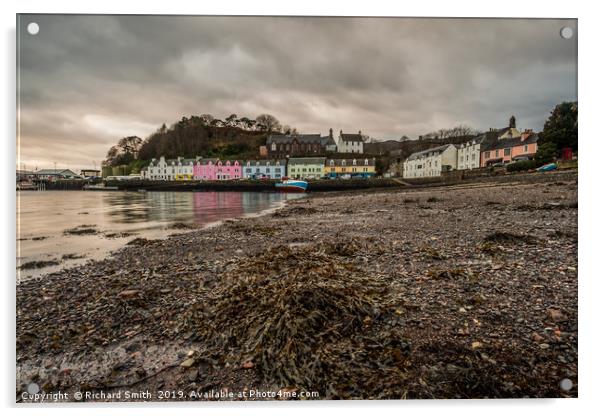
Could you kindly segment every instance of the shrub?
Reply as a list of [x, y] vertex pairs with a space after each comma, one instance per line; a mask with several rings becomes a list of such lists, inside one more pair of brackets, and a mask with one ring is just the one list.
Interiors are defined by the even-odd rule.
[[524, 161], [520, 161], [509, 164], [505, 167], [508, 172], [513, 172], [524, 171], [532, 169], [534, 169], [539, 166], [538, 165], [536, 161], [532, 160], [528, 160]]

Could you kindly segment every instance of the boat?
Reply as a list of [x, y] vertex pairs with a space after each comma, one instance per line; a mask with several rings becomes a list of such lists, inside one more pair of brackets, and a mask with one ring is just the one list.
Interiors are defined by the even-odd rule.
[[282, 192], [305, 192], [308, 187], [308, 182], [302, 180], [298, 180], [282, 178], [284, 179], [280, 182], [275, 184], [276, 189]]
[[545, 165], [544, 165], [536, 169], [539, 172], [543, 172], [552, 171], [557, 169], [557, 164], [555, 163], [550, 163]]
[[16, 190], [20, 191], [29, 190], [37, 190], [37, 189], [36, 185], [31, 182], [27, 182], [23, 181], [21, 182], [17, 182], [16, 186]]
[[106, 186], [102, 184], [87, 184], [83, 186], [83, 190], [94, 191], [111, 191], [118, 190], [120, 189], [116, 186]]

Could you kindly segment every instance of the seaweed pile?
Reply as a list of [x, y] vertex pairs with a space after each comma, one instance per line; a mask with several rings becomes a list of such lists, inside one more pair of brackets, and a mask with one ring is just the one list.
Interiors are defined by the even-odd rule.
[[261, 255], [241, 262], [209, 298], [189, 309], [184, 331], [196, 331], [198, 336], [206, 340], [212, 340], [208, 350], [224, 352], [227, 356], [226, 361], [244, 368], [254, 368], [261, 381], [271, 385], [303, 387], [321, 392], [322, 397], [350, 397], [358, 394], [384, 390], [383, 376], [398, 384], [403, 378], [402, 365], [409, 346], [400, 335], [400, 322], [396, 314], [388, 312], [386, 295], [390, 290], [385, 282], [366, 275], [354, 262], [354, 256], [361, 254], [360, 247], [354, 241], [336, 244], [323, 243], [302, 247], [279, 246]]

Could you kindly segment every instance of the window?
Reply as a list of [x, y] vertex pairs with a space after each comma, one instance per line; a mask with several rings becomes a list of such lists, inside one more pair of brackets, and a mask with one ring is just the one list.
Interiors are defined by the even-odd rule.
[[511, 149], [510, 148], [506, 148], [505, 150], [504, 148], [504, 156], [509, 156], [511, 152]]
[[524, 152], [527, 153], [528, 151], [528, 145], [524, 145]]
[[271, 148], [272, 151], [276, 151], [276, 144], [274, 143], [272, 143]]
[[498, 157], [499, 155], [499, 150], [496, 150], [495, 152], [495, 156]]
[[484, 158], [490, 158], [490, 153], [491, 152], [487, 151], [484, 156], [486, 157]]

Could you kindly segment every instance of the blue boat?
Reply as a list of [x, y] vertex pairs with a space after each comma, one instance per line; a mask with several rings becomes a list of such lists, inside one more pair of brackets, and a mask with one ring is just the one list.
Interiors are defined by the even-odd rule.
[[282, 192], [305, 192], [308, 186], [308, 182], [301, 180], [284, 179], [280, 182], [275, 184], [276, 189]]
[[539, 172], [543, 172], [552, 171], [557, 169], [557, 164], [555, 163], [550, 163], [545, 165], [544, 165], [536, 169]]

